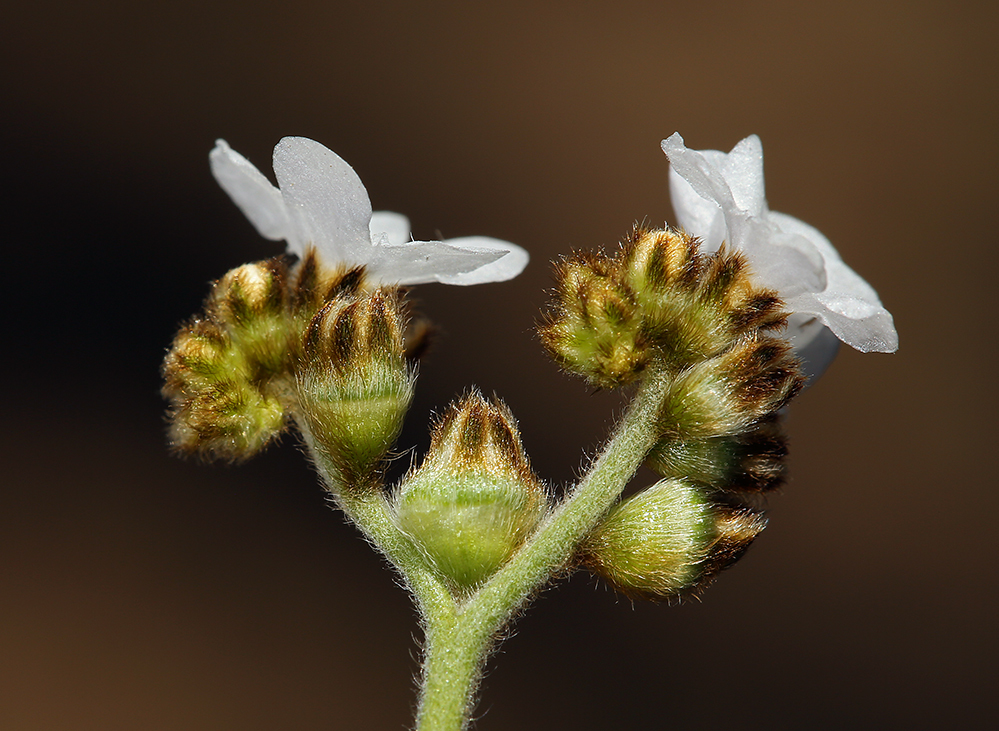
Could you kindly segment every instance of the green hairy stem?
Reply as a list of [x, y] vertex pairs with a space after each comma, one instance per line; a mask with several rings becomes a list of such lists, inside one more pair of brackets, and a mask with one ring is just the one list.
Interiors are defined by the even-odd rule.
[[420, 701], [416, 728], [422, 731], [454, 731], [467, 728], [482, 668], [499, 633], [523, 604], [571, 562], [583, 539], [614, 504], [658, 438], [657, 421], [667, 385], [666, 374], [650, 369], [627, 411], [604, 450], [583, 479], [504, 566], [467, 598], [457, 599], [428, 568], [420, 552], [395, 525], [386, 503], [377, 491], [339, 490], [322, 449], [312, 449], [315, 459], [341, 507], [405, 578], [421, 611], [426, 637]]

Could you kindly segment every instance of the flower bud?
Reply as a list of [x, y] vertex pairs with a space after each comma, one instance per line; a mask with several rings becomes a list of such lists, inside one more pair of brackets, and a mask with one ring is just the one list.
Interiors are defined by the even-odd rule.
[[285, 409], [279, 400], [265, 395], [241, 379], [218, 380], [209, 387], [198, 390], [182, 401], [177, 403], [170, 413], [169, 438], [173, 447], [183, 452], [194, 453], [206, 458], [242, 461], [257, 453], [285, 428]]
[[[164, 381], [163, 394], [171, 403], [168, 415], [171, 424], [168, 431], [171, 445], [179, 451], [195, 454], [207, 459], [243, 460], [257, 453], [286, 427], [285, 408], [281, 398], [282, 388], [261, 366], [259, 360], [232, 337], [231, 324], [210, 319], [193, 320], [178, 333], [163, 365]], [[209, 308], [208, 317], [217, 317], [217, 312]]]
[[736, 435], [751, 430], [761, 421], [773, 415], [802, 388], [804, 379], [786, 341], [773, 337], [758, 334], [741, 338], [734, 347], [716, 357], [702, 361], [682, 371], [673, 379], [663, 404], [660, 423], [664, 440], [684, 440]]
[[585, 565], [628, 596], [657, 600], [692, 592], [706, 585], [714, 573], [729, 565], [740, 556], [766, 524], [762, 516], [747, 509], [734, 509], [715, 505], [698, 489], [680, 480], [663, 480], [644, 491], [619, 503], [584, 541], [580, 558]]
[[227, 273], [215, 286], [209, 299], [208, 312], [227, 332], [235, 348], [241, 352], [252, 380], [269, 378], [287, 369], [291, 343], [294, 333], [286, 316], [287, 280], [287, 267], [282, 259], [276, 258], [265, 261], [243, 265]]
[[674, 372], [721, 354], [743, 338], [767, 329], [784, 327], [787, 316], [775, 292], [754, 286], [744, 257], [724, 248], [711, 255], [700, 254], [698, 241], [683, 232], [637, 226], [614, 257], [581, 253], [563, 262], [556, 270], [556, 294], [540, 332], [541, 340], [554, 359], [567, 370], [583, 376], [596, 386], [610, 388], [630, 383], [654, 358]]
[[582, 254], [562, 262], [557, 269], [558, 293], [555, 302], [539, 332], [543, 344], [555, 360], [567, 370], [583, 376], [596, 387], [611, 388], [631, 382], [642, 371], [649, 357], [648, 347], [641, 330], [642, 321], [633, 293], [617, 279], [613, 261], [604, 256]]
[[776, 420], [772, 418], [752, 431], [731, 436], [691, 438], [686, 440], [666, 438], [657, 443], [647, 457], [646, 465], [663, 477], [685, 478], [699, 485], [715, 489], [745, 491], [764, 491], [774, 489], [782, 483], [784, 475], [784, 459], [787, 454], [786, 442]]
[[297, 376], [297, 395], [305, 423], [301, 425], [315, 441], [316, 447], [333, 461], [347, 484], [362, 482], [378, 467], [397, 437], [412, 398], [414, 377], [404, 358], [405, 317], [396, 291], [378, 289], [372, 292], [342, 295], [330, 301], [315, 315], [304, 336]]
[[546, 493], [531, 469], [521, 444], [515, 420], [504, 403], [488, 403], [479, 393], [474, 392], [452, 405], [434, 429], [430, 449], [420, 468], [406, 478], [395, 497], [397, 524], [421, 549], [438, 572], [458, 594], [472, 590], [490, 577], [520, 546], [535, 529], [547, 509]]
[[783, 327], [787, 316], [776, 293], [753, 286], [744, 256], [723, 248], [711, 256], [699, 253], [700, 242], [683, 232], [669, 229], [649, 229], [638, 225], [624, 244], [620, 256], [621, 280], [635, 293], [642, 311], [648, 336], [664, 354], [667, 361], [675, 365], [689, 364], [718, 354], [730, 347], [740, 335], [758, 330]]

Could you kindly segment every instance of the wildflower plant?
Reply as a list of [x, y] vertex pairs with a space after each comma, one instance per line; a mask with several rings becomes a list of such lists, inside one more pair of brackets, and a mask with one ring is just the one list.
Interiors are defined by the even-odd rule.
[[[264, 237], [287, 241], [287, 254], [234, 269], [216, 282], [201, 313], [182, 327], [164, 361], [164, 394], [169, 402], [169, 439], [176, 451], [212, 460], [245, 461], [289, 428], [299, 433], [333, 502], [394, 568], [414, 598], [425, 634], [417, 729], [451, 731], [468, 727], [484, 663], [515, 614], [551, 582], [576, 570], [587, 569], [630, 597], [664, 601], [698, 592], [740, 556], [766, 525], [757, 497], [782, 484], [787, 450], [779, 419], [788, 401], [827, 366], [840, 340], [862, 351], [892, 351], [898, 346], [894, 326], [873, 289], [844, 264], [826, 238], [799, 220], [768, 210], [763, 190], [762, 149], [757, 137], [746, 138], [730, 153], [688, 150], [677, 134], [662, 142], [671, 164], [671, 193], [681, 229], [635, 226], [613, 252], [576, 252], [556, 264], [553, 297], [538, 327], [541, 343], [556, 363], [594, 388], [627, 390], [630, 405], [581, 479], [558, 494], [533, 472], [512, 413], [502, 402], [469, 390], [437, 418], [426, 457], [395, 485], [386, 484], [386, 466], [415, 390], [418, 335], [410, 328], [405, 286], [433, 282], [465, 285], [507, 280], [523, 270], [529, 255], [513, 244], [483, 237], [418, 242], [409, 240], [409, 222], [399, 214], [373, 212], [365, 189], [350, 166], [316, 141], [285, 137], [273, 151], [278, 188], [221, 140], [209, 156], [214, 176]], [[662, 479], [622, 497], [643, 463]]]

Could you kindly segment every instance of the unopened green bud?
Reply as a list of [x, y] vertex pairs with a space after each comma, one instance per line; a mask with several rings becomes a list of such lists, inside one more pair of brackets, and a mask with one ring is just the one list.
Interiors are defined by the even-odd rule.
[[377, 289], [373, 291], [339, 296], [327, 303], [313, 319], [305, 335], [301, 349], [301, 362], [297, 370], [297, 395], [305, 423], [301, 425], [315, 441], [315, 445], [336, 465], [347, 484], [362, 483], [379, 465], [395, 441], [412, 398], [414, 376], [406, 361], [404, 350], [405, 315], [396, 290]]
[[283, 259], [275, 258], [265, 261], [244, 265], [228, 272], [214, 287], [208, 306], [209, 313], [226, 331], [246, 364], [249, 379], [256, 381], [270, 378], [287, 370], [290, 348], [294, 335], [286, 314], [287, 284], [287, 269]]
[[619, 503], [590, 534], [582, 546], [581, 559], [586, 566], [606, 579], [617, 589], [629, 596], [657, 600], [693, 592], [705, 585], [714, 573], [730, 564], [740, 556], [766, 524], [761, 515], [749, 510], [737, 510], [713, 504], [702, 491], [680, 480], [663, 480], [644, 491]]
[[642, 331], [642, 318], [633, 292], [621, 282], [615, 269], [617, 263], [603, 255], [581, 254], [560, 264], [556, 272], [558, 287], [556, 299], [539, 331], [542, 342], [553, 358], [568, 371], [581, 375], [597, 387], [612, 388], [633, 381], [644, 368], [649, 358], [649, 348]]
[[663, 405], [661, 424], [664, 440], [685, 440], [736, 435], [750, 430], [763, 420], [772, 416], [801, 389], [804, 379], [787, 341], [759, 334], [740, 339], [735, 346], [721, 355], [700, 362], [680, 372], [672, 381]]
[[544, 489], [532, 471], [521, 444], [515, 420], [505, 404], [488, 402], [476, 391], [452, 406], [435, 427], [430, 450], [419, 469], [406, 478], [395, 497], [397, 524], [425, 554], [434, 567], [457, 594], [463, 594], [481, 584], [506, 562], [534, 530], [547, 509], [547, 497]]
[[660, 441], [648, 455], [646, 465], [664, 477], [682, 477], [703, 486], [717, 489], [743, 491], [766, 491], [780, 486], [784, 476], [784, 459], [787, 454], [786, 442], [775, 419], [771, 419], [749, 432], [731, 436], [707, 437], [684, 439], [668, 438]]
[[740, 338], [785, 325], [787, 316], [775, 292], [754, 286], [744, 256], [723, 248], [712, 255], [701, 254], [699, 242], [682, 231], [637, 226], [614, 257], [581, 253], [563, 262], [556, 270], [557, 290], [540, 333], [545, 348], [564, 369], [583, 376], [596, 386], [608, 388], [625, 384], [637, 378], [652, 359], [675, 371], [729, 350]]
[[257, 453], [285, 428], [285, 408], [278, 399], [266, 396], [242, 379], [220, 380], [208, 387], [200, 389], [179, 403], [171, 412], [169, 435], [172, 446], [180, 451], [196, 454], [207, 459], [222, 459], [241, 462]]

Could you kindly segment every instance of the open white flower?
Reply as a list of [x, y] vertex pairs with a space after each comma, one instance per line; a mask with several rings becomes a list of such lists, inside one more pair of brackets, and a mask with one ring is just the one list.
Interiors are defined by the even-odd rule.
[[777, 290], [792, 313], [787, 335], [812, 378], [820, 374], [833, 359], [840, 340], [863, 352], [895, 352], [899, 343], [891, 314], [883, 307], [874, 289], [843, 262], [829, 240], [814, 228], [790, 216], [769, 210], [765, 199], [762, 144], [756, 134], [743, 139], [728, 154], [714, 150], [697, 151], [688, 149], [677, 132], [661, 143], [670, 163], [670, 197], [679, 225], [702, 240], [704, 251], [713, 252], [724, 242], [747, 257], [760, 284]]
[[411, 285], [432, 282], [467, 285], [508, 280], [518, 275], [528, 263], [528, 252], [514, 244], [487, 237], [468, 237], [439, 241], [412, 241], [408, 219], [399, 213], [373, 212], [367, 192], [353, 168], [328, 148], [306, 137], [285, 137], [274, 148], [273, 165], [279, 188], [271, 184], [248, 160], [231, 149], [224, 140], [218, 140], [210, 155], [211, 169], [217, 181], [264, 238], [287, 241], [289, 252], [302, 256], [312, 246], [326, 265], [365, 266], [370, 279], [379, 284]]

